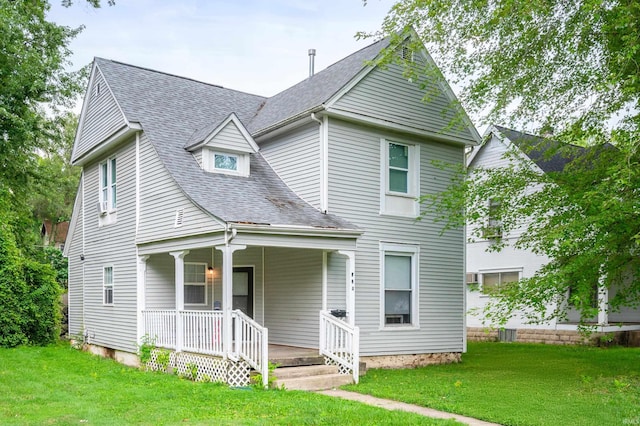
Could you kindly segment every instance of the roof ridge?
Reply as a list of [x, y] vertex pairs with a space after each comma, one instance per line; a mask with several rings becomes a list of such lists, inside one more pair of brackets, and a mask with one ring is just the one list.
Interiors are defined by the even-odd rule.
[[116, 64], [138, 69], [179, 79], [186, 80], [205, 85], [213, 87], [236, 92], [265, 99], [267, 99], [267, 97], [260, 95], [226, 87], [218, 84], [210, 83], [199, 80], [189, 77], [179, 75], [142, 66], [136, 65], [131, 64], [116, 60], [99, 57], [94, 57], [97, 59], [110, 62]]

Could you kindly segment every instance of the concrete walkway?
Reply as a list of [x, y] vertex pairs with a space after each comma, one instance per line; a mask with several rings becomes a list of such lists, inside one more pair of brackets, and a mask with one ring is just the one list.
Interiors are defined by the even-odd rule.
[[390, 400], [378, 398], [368, 395], [336, 389], [319, 391], [318, 393], [326, 395], [359, 402], [370, 405], [390, 410], [399, 410], [414, 413], [433, 418], [442, 419], [453, 419], [459, 422], [473, 426], [499, 426], [499, 425], [468, 417], [419, 406]]

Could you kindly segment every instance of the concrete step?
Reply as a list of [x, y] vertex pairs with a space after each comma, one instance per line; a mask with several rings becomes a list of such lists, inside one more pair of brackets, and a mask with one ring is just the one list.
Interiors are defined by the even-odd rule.
[[288, 390], [303, 390], [308, 391], [325, 390], [339, 387], [340, 386], [353, 383], [353, 377], [350, 375], [343, 375], [335, 373], [303, 377], [297, 377], [282, 379], [277, 379], [274, 384], [278, 387], [283, 387]]
[[334, 365], [310, 365], [308, 366], [301, 366], [293, 367], [277, 368], [274, 370], [274, 374], [277, 379], [285, 379], [301, 377], [315, 376], [319, 375], [338, 374], [338, 367]]
[[319, 365], [325, 365], [324, 356], [304, 356], [306, 357], [284, 358], [271, 358], [270, 361], [275, 364], [279, 367], [294, 367], [298, 366]]

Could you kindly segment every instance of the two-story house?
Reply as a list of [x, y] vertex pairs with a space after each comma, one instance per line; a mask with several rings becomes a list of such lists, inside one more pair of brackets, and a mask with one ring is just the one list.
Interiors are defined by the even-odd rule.
[[[557, 319], [543, 323], [531, 323], [523, 311], [515, 312], [502, 330], [488, 330], [492, 324], [488, 323], [483, 311], [492, 298], [494, 289], [533, 275], [549, 261], [546, 257], [528, 250], [514, 248], [514, 243], [526, 229], [526, 223], [508, 233], [503, 232], [498, 223], [488, 216], [486, 223], [488, 232], [481, 238], [474, 238], [474, 228], [467, 228], [467, 297], [469, 338], [473, 340], [493, 339], [499, 337], [503, 340], [545, 343], [579, 343], [585, 338], [578, 332], [579, 314], [568, 302], [570, 296], [558, 302], [565, 304], [567, 319]], [[486, 130], [482, 145], [475, 147], [468, 159], [468, 168], [471, 178], [476, 168], [502, 168], [517, 161], [538, 173], [560, 173], [574, 158], [559, 152], [549, 155], [548, 149], [557, 148], [558, 143], [541, 137], [493, 125]], [[588, 321], [597, 333], [616, 333], [640, 330], [640, 308], [626, 307], [615, 311], [608, 308], [608, 300], [616, 295], [616, 286], [593, 297], [594, 307], [598, 307], [598, 315]], [[499, 252], [488, 250], [499, 238], [506, 246]], [[557, 305], [547, 305], [550, 312], [556, 309]], [[583, 148], [575, 147], [577, 153], [581, 153]]]
[[[70, 334], [83, 337], [91, 347], [132, 363], [142, 337], [148, 335], [157, 346], [172, 349], [174, 363], [198, 362], [212, 379], [237, 384], [247, 383], [249, 367], [266, 373], [269, 345], [312, 348], [357, 380], [360, 359], [374, 366], [453, 361], [465, 350], [464, 263], [465, 238], [462, 229], [441, 232], [428, 216], [416, 222], [421, 210], [417, 197], [445, 189], [451, 176], [432, 164], [433, 160], [462, 164], [466, 146], [479, 143], [479, 136], [443, 81], [417, 81], [404, 78], [401, 65], [369, 66], [390, 43], [386, 38], [362, 49], [280, 93], [268, 98], [97, 57], [94, 61], [78, 127], [71, 161], [83, 170], [65, 252], [69, 260]], [[413, 53], [410, 60], [431, 65], [433, 59], [424, 51]], [[425, 89], [430, 91], [430, 102], [422, 102]]]

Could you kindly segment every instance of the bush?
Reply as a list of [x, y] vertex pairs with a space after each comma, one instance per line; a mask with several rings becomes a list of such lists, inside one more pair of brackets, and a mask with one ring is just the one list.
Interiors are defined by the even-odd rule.
[[49, 265], [23, 258], [17, 247], [12, 227], [8, 224], [6, 212], [0, 210], [0, 347], [13, 347], [23, 344], [36, 344], [40, 345], [53, 342], [59, 337], [60, 319], [60, 297], [61, 291], [56, 279], [55, 271]]

